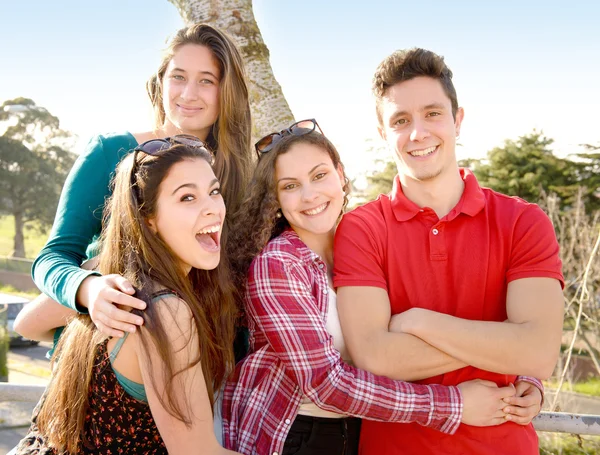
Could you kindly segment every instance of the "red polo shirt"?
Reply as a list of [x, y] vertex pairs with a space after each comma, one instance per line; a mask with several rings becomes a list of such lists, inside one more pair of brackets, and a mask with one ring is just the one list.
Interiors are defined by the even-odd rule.
[[[421, 307], [471, 320], [502, 321], [507, 319], [506, 306], [507, 284], [513, 280], [530, 277], [548, 277], [563, 281], [556, 237], [550, 220], [537, 205], [480, 187], [474, 175], [468, 170], [460, 170], [465, 184], [463, 195], [454, 209], [440, 220], [431, 208], [421, 208], [405, 197], [397, 176], [391, 195], [385, 195], [345, 215], [336, 233], [334, 253], [334, 286], [373, 286], [385, 289], [389, 295], [392, 314], [400, 313], [412, 307]], [[495, 427], [474, 427], [462, 424], [456, 434], [451, 436], [417, 424], [384, 423], [364, 420], [361, 435], [361, 454], [400, 454], [404, 455], [447, 454], [538, 454], [537, 438], [532, 425], [522, 426], [510, 422]], [[502, 386], [514, 381], [516, 376], [493, 373], [468, 366], [421, 382], [454, 385], [476, 378], [491, 380]]]

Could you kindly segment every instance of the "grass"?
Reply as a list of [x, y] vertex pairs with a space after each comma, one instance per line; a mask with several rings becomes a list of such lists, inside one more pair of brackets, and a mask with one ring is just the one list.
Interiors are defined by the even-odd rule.
[[49, 367], [43, 367], [29, 363], [19, 362], [15, 361], [9, 358], [7, 362], [9, 370], [11, 370], [30, 375], [43, 378], [51, 378], [51, 373]]
[[584, 394], [596, 396], [600, 396], [600, 377], [594, 377], [589, 379], [585, 382], [576, 383], [573, 385], [574, 391]]
[[[600, 453], [600, 436], [581, 436], [569, 434], [540, 432], [538, 434], [541, 455], [581, 455], [596, 454]], [[563, 386], [563, 390], [569, 390], [580, 393], [593, 396], [600, 396], [600, 377], [591, 377], [586, 380], [574, 383], [565, 382]], [[558, 381], [554, 379], [550, 381], [544, 381], [545, 387], [554, 388], [558, 387]]]
[[[8, 216], [0, 216], [0, 256], [7, 256], [14, 250], [14, 217], [6, 215]], [[24, 233], [25, 239], [25, 246], [26, 258], [34, 259], [42, 248], [47, 240], [47, 234], [39, 234], [35, 229], [25, 229]]]
[[[562, 390], [566, 390], [573, 391], [579, 393], [593, 396], [600, 397], [600, 377], [591, 377], [586, 380], [574, 383], [566, 382], [564, 384]], [[558, 385], [558, 381], [554, 379], [550, 381], [544, 381], [545, 387], [552, 388], [556, 388]]]
[[567, 434], [538, 432], [540, 451], [540, 455], [590, 455], [600, 453], [600, 436], [585, 436], [579, 437], [575, 435]]

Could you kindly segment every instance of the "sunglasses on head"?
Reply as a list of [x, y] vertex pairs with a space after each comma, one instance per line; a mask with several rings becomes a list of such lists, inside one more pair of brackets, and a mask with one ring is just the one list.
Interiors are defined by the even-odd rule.
[[[144, 142], [136, 147], [135, 146], [134, 153], [143, 152], [149, 155], [155, 155], [161, 151], [169, 148], [176, 144], [180, 144], [192, 147], [204, 148], [214, 159], [214, 155], [205, 143], [198, 138], [191, 135], [182, 134], [170, 137], [153, 139]], [[134, 162], [137, 157], [138, 156], [134, 156]]]
[[289, 127], [277, 132], [271, 133], [265, 136], [256, 143], [255, 146], [256, 151], [259, 157], [263, 154], [269, 152], [284, 136], [292, 135], [301, 136], [316, 131], [320, 134], [324, 134], [315, 119], [308, 119], [293, 123], [290, 127]]
[[203, 141], [196, 137], [191, 135], [182, 134], [170, 137], [153, 139], [144, 142], [134, 148], [133, 163], [131, 171], [131, 183], [134, 184], [136, 170], [138, 163], [138, 153], [142, 152], [148, 155], [157, 155], [162, 151], [168, 149], [177, 144], [179, 144], [191, 147], [201, 148], [208, 152], [211, 158], [211, 165], [214, 164], [214, 154]]

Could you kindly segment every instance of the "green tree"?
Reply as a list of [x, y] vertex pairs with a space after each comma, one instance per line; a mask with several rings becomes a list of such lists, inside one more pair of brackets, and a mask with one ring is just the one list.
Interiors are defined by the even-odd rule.
[[[363, 149], [365, 154], [365, 171], [361, 172], [361, 177], [352, 180], [352, 196], [350, 209], [376, 199], [381, 194], [385, 194], [390, 192], [392, 188], [394, 178], [397, 173], [397, 167], [391, 156], [388, 148], [385, 142], [377, 138], [369, 138], [365, 140]], [[358, 182], [367, 180], [365, 186]]]
[[595, 195], [598, 185], [592, 181], [597, 178], [593, 171], [594, 165], [586, 158], [587, 154], [580, 154], [577, 159], [558, 158], [552, 151], [551, 146], [554, 140], [535, 130], [531, 133], [520, 137], [516, 140], [506, 140], [502, 147], [497, 147], [489, 151], [485, 160], [466, 159], [459, 164], [471, 168], [482, 186], [489, 187], [504, 194], [518, 196], [530, 202], [538, 202], [544, 193], [554, 193], [558, 195], [562, 207], [573, 206], [580, 187], [584, 187], [583, 196], [585, 206], [590, 209], [596, 209], [599, 201]]
[[371, 174], [366, 177], [368, 185], [362, 196], [367, 201], [375, 200], [379, 195], [389, 193], [392, 189], [394, 179], [397, 174], [397, 167], [394, 161], [392, 159], [383, 161], [384, 165], [382, 170]]
[[76, 156], [67, 150], [70, 135], [59, 129], [59, 121], [45, 109], [36, 105], [31, 99], [20, 98], [6, 102], [0, 107], [0, 121], [6, 128], [0, 139], [0, 213], [10, 214], [14, 216], [15, 230], [13, 256], [25, 257], [24, 238], [24, 228], [31, 226], [45, 232], [52, 224], [61, 189], [67, 174], [74, 162]]
[[584, 193], [587, 195], [587, 200], [588, 208], [594, 211], [600, 209], [600, 145], [582, 144], [586, 152], [578, 153], [573, 155], [574, 160], [577, 164], [577, 178], [581, 185], [585, 187]]

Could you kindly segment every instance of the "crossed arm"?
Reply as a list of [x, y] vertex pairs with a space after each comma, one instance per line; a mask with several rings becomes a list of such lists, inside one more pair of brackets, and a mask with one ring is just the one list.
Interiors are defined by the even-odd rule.
[[417, 380], [452, 371], [467, 365], [504, 374], [523, 374], [545, 379], [552, 374], [559, 352], [563, 315], [563, 300], [559, 281], [549, 278], [524, 278], [509, 282], [507, 294], [507, 308], [508, 320], [504, 322], [476, 321], [463, 319], [432, 311], [414, 308], [400, 315], [391, 316], [389, 299], [384, 289], [373, 287], [342, 287], [338, 289], [339, 314], [350, 354], [358, 366], [394, 378], [408, 380]]
[[563, 320], [563, 300], [561, 287], [557, 280], [549, 278], [525, 278], [509, 283], [507, 293], [507, 321], [501, 322], [475, 321], [466, 320], [435, 312], [414, 308], [391, 320], [398, 330], [417, 336], [433, 346], [466, 363], [485, 370], [508, 374], [524, 374], [544, 379], [552, 375], [559, 353]]
[[354, 363], [358, 367], [377, 374], [400, 380], [415, 381], [438, 375], [461, 368], [467, 364], [432, 346], [414, 335], [390, 331], [391, 308], [387, 292], [383, 288], [362, 286], [345, 286], [337, 289], [338, 312], [346, 344]]
[[[376, 287], [338, 287], [338, 310], [348, 349], [357, 367], [392, 378], [414, 381], [442, 374], [470, 365], [498, 373], [531, 375], [538, 378], [545, 378], [551, 374], [558, 357], [563, 316], [561, 288], [557, 280], [546, 278], [526, 278], [509, 283], [507, 302], [508, 321], [502, 322], [472, 321], [418, 308], [392, 316], [387, 291]], [[518, 376], [515, 395], [504, 399], [506, 418], [520, 424], [528, 424], [541, 408], [542, 389], [536, 379]]]

